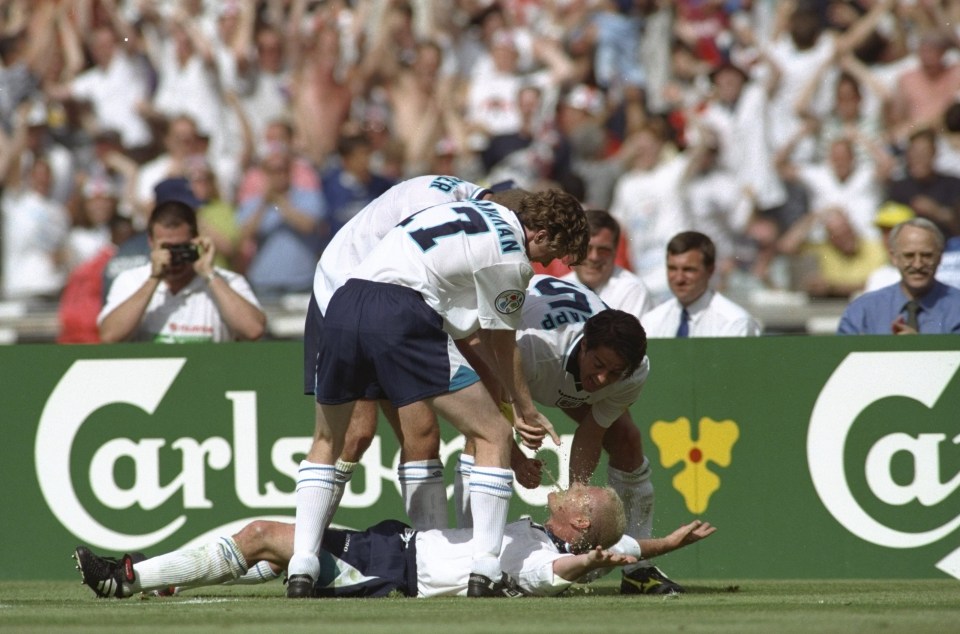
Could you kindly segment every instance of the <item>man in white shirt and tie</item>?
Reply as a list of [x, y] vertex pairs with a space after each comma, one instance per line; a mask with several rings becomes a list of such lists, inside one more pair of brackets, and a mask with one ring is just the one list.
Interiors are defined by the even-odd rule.
[[643, 316], [642, 323], [649, 338], [722, 337], [757, 336], [761, 334], [760, 323], [744, 309], [708, 286], [715, 269], [716, 248], [709, 236], [693, 231], [685, 231], [674, 236], [667, 245], [667, 274], [669, 287], [674, 297], [659, 305]]

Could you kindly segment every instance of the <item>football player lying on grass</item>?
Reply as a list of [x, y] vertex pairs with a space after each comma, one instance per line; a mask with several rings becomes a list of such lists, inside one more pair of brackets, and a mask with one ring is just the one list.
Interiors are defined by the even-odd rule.
[[[611, 488], [576, 484], [567, 489], [548, 494], [549, 518], [541, 525], [525, 519], [508, 524], [500, 556], [503, 572], [497, 596], [547, 596], [559, 594], [589, 572], [635, 563], [638, 558], [662, 555], [706, 538], [717, 530], [708, 523], [694, 520], [664, 537], [639, 540], [640, 551], [624, 555], [607, 550], [621, 538], [625, 524], [623, 504]], [[322, 572], [314, 587], [316, 597], [371, 597], [399, 593], [409, 597], [466, 596], [471, 560], [471, 529], [438, 529], [415, 531], [398, 521], [386, 520], [364, 531], [327, 530], [319, 556]], [[275, 578], [286, 566], [292, 550], [293, 524], [269, 521], [253, 521], [231, 537], [224, 536], [208, 544], [138, 561], [128, 553], [117, 559], [99, 557], [82, 545], [74, 553], [83, 582], [100, 597], [126, 598], [141, 592], [207, 586], [233, 581], [252, 583]]]

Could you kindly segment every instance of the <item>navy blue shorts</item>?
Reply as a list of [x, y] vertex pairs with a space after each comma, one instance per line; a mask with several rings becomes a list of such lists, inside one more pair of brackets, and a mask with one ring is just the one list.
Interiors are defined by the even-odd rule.
[[[324, 325], [324, 317], [314, 296], [312, 293], [305, 322], [303, 346], [304, 350], [304, 394], [311, 395], [316, 395], [317, 369], [318, 353], [322, 344]], [[363, 397], [376, 400], [384, 397], [379, 385], [371, 385]]]
[[401, 522], [394, 520], [386, 520], [364, 531], [327, 529], [324, 534], [320, 557], [321, 571], [315, 586], [319, 597], [383, 597], [396, 590], [406, 596], [415, 597], [418, 591], [416, 562], [415, 531]]
[[396, 408], [460, 389], [478, 381], [477, 375], [463, 359], [443, 328], [443, 320], [415, 290], [399, 285], [352, 279], [334, 293], [324, 317], [323, 338], [317, 357], [317, 402], [325, 404], [340, 404], [364, 398], [388, 398]]

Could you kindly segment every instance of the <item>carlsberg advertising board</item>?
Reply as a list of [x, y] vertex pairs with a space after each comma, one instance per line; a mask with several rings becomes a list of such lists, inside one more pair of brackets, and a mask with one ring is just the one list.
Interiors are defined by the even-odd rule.
[[[661, 561], [672, 578], [915, 578], [960, 577], [960, 339], [947, 336], [916, 337], [774, 337], [746, 340], [652, 341], [650, 379], [630, 412], [641, 430], [656, 489], [655, 534], [664, 533], [693, 517], [702, 517], [721, 528], [714, 538]], [[155, 554], [233, 532], [255, 517], [292, 521], [297, 464], [309, 446], [313, 425], [313, 398], [302, 395], [301, 346], [288, 342], [219, 345], [13, 346], [0, 348], [0, 393], [5, 441], [2, 445], [2, 538], [13, 554], [0, 572], [4, 579], [74, 579], [69, 553], [81, 542], [106, 555], [135, 551]], [[379, 434], [357, 470], [334, 521], [341, 526], [364, 527], [386, 518], [405, 519], [397, 483], [398, 443], [383, 420]], [[546, 494], [567, 475], [566, 462], [574, 426], [559, 409], [542, 408], [563, 436], [562, 447], [547, 446], [538, 454], [547, 467], [543, 485], [534, 491], [517, 487], [510, 514], [544, 518]], [[451, 500], [453, 467], [463, 441], [442, 422], [445, 475]], [[606, 482], [602, 464], [594, 482]]]

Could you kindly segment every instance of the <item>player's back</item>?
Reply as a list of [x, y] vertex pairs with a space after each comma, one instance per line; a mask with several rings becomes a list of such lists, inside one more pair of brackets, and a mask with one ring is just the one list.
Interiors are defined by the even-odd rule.
[[593, 315], [608, 308], [598, 295], [576, 280], [564, 280], [547, 275], [538, 274], [533, 277], [528, 285], [526, 301], [522, 313], [523, 330], [569, 333], [574, 338], [578, 337], [584, 322]]
[[438, 175], [428, 175], [408, 179], [394, 186], [366, 206], [335, 234], [325, 249], [317, 266], [314, 282], [314, 293], [321, 311], [325, 311], [333, 292], [343, 284], [353, 271], [389, 231], [404, 219], [421, 210], [439, 204], [483, 196], [488, 190], [480, 186], [452, 176]]
[[[401, 285], [418, 291], [451, 327], [448, 331], [452, 335], [466, 335], [476, 329], [479, 310], [480, 326], [497, 328], [497, 322], [506, 320], [518, 325], [517, 315], [532, 268], [526, 255], [523, 227], [514, 213], [505, 207], [489, 201], [464, 200], [430, 207], [405, 219], [382, 239], [352, 274], [354, 278]], [[483, 323], [487, 317], [492, 320], [490, 324]]]

